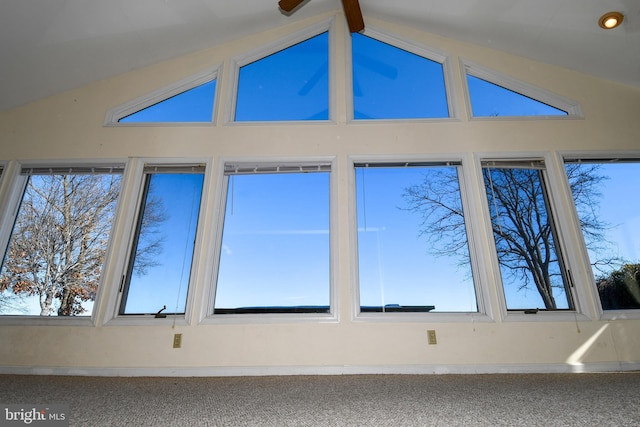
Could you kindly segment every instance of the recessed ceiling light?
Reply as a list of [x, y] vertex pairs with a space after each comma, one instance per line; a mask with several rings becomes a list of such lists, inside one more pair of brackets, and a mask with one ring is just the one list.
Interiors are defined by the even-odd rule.
[[600, 17], [598, 22], [599, 26], [604, 29], [612, 29], [618, 27], [622, 22], [624, 18], [623, 14], [619, 12], [609, 12]]

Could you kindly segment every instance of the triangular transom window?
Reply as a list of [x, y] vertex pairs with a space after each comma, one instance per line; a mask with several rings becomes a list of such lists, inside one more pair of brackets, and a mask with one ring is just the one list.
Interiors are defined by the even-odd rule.
[[378, 119], [409, 119], [446, 118], [450, 117], [445, 80], [444, 59], [440, 62], [364, 35], [353, 33], [352, 38], [353, 97], [353, 115], [355, 120]]
[[467, 87], [472, 117], [481, 118], [526, 117], [555, 117], [580, 116], [580, 109], [576, 103], [521, 81], [500, 75], [487, 69], [474, 65], [465, 65]]
[[255, 61], [239, 67], [234, 119], [235, 122], [258, 121], [313, 121], [329, 119], [329, 32], [324, 32]]
[[216, 86], [216, 80], [213, 80], [163, 100], [157, 103], [126, 116], [118, 120], [119, 123], [139, 123], [162, 122], [209, 122], [212, 120], [213, 108]]
[[109, 110], [105, 120], [106, 125], [125, 124], [123, 125], [177, 123], [212, 123], [214, 116], [214, 110], [217, 88], [217, 77], [219, 73], [219, 67], [187, 78], [135, 99], [125, 104]]

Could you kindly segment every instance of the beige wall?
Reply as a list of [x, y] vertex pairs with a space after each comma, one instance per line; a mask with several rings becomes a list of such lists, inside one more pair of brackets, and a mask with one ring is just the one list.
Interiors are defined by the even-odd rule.
[[[336, 15], [335, 123], [323, 124], [225, 125], [224, 121], [232, 58], [334, 15], [330, 14], [105, 80], [0, 114], [0, 161], [148, 157], [211, 157], [214, 170], [220, 156], [253, 157], [335, 156], [337, 255], [335, 275], [339, 318], [325, 322], [263, 322], [199, 323], [201, 303], [210, 285], [212, 246], [205, 243], [194, 289], [196, 297], [190, 321], [141, 326], [106, 323], [108, 295], [118, 283], [115, 268], [108, 269], [94, 324], [82, 326], [14, 324], [0, 324], [0, 372], [38, 372], [115, 374], [195, 374], [329, 372], [461, 372], [526, 371], [640, 368], [640, 319], [599, 320], [593, 289], [583, 291], [584, 308], [592, 315], [563, 320], [507, 320], [501, 315], [496, 296], [500, 285], [492, 282], [492, 273], [484, 274], [486, 297], [494, 318], [487, 322], [472, 318], [443, 322], [432, 316], [412, 320], [368, 321], [353, 318], [353, 243], [349, 229], [353, 226], [349, 182], [349, 155], [410, 155], [450, 153], [473, 157], [474, 153], [500, 152], [625, 151], [640, 151], [640, 90], [575, 72], [367, 18], [367, 24], [409, 40], [444, 51], [452, 57], [460, 119], [451, 121], [391, 123], [348, 123], [345, 36], [341, 15]], [[466, 111], [459, 58], [493, 69], [580, 103], [585, 119], [470, 121]], [[105, 111], [203, 70], [224, 63], [224, 70], [218, 82], [220, 100], [216, 124], [202, 126], [104, 127]], [[213, 173], [205, 204], [205, 221], [201, 236], [204, 243], [215, 240], [217, 184]], [[426, 329], [437, 330], [438, 345], [427, 345]], [[172, 349], [173, 333], [183, 333], [183, 349]], [[587, 270], [578, 275], [577, 286], [590, 287]]]

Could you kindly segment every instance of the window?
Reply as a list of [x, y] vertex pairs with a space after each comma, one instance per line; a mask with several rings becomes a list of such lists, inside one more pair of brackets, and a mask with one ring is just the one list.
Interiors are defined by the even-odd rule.
[[100, 283], [103, 263], [120, 189], [122, 167], [83, 167], [22, 168], [20, 179], [24, 187], [0, 273], [0, 314], [7, 315], [51, 316], [78, 316], [91, 314]]
[[251, 121], [312, 121], [329, 120], [329, 33], [325, 32], [251, 63], [240, 67], [234, 120], [238, 122]]
[[567, 112], [558, 109], [508, 89], [471, 75], [467, 75], [467, 82], [469, 89], [473, 117], [535, 116], [566, 116]]
[[119, 310], [120, 315], [166, 313], [183, 314], [185, 309], [197, 228], [204, 175], [204, 166], [198, 165], [155, 166], [147, 165], [144, 172], [143, 189], [141, 193], [141, 202], [131, 249], [130, 259], [121, 289], [122, 295]]
[[214, 308], [214, 315], [246, 313], [330, 313], [330, 247], [329, 222], [330, 164], [309, 164], [258, 165], [230, 164], [225, 165], [227, 193]]
[[216, 81], [215, 79], [208, 82], [170, 97], [119, 119], [118, 123], [138, 123], [181, 122], [212, 122], [214, 100], [216, 87]]
[[464, 67], [466, 74], [466, 80], [472, 117], [479, 118], [534, 117], [542, 118], [549, 117], [582, 117], [581, 107], [575, 102], [522, 81], [507, 76], [501, 75], [494, 71], [475, 64], [465, 63]]
[[637, 184], [640, 179], [640, 159], [593, 159], [567, 158], [565, 166], [587, 248], [601, 303], [603, 310], [640, 309], [640, 200], [636, 197]]
[[214, 119], [214, 109], [216, 101], [217, 78], [220, 73], [220, 65], [218, 67], [193, 75], [111, 109], [106, 114], [104, 125], [110, 126], [163, 125], [172, 124], [210, 124]]
[[443, 64], [361, 34], [353, 33], [352, 39], [353, 94], [354, 114], [355, 120], [380, 119], [446, 118], [450, 117], [446, 91]]
[[524, 161], [482, 161], [484, 182], [491, 219], [491, 223], [500, 269], [507, 310], [523, 310], [527, 313], [534, 313], [538, 310], [574, 310], [574, 305], [570, 290], [569, 274], [565, 268], [559, 242], [559, 237], [554, 221], [546, 179], [544, 160], [533, 159]]
[[360, 312], [477, 312], [478, 308], [473, 280], [460, 187], [460, 162], [431, 163], [371, 164], [359, 163], [355, 165], [357, 206]]

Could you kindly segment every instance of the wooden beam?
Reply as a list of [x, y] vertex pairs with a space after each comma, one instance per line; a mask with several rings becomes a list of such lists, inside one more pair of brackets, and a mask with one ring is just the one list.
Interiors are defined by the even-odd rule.
[[278, 4], [280, 8], [281, 9], [286, 12], [290, 12], [302, 3], [305, 0], [279, 0]]
[[351, 33], [363, 31], [365, 27], [363, 18], [362, 14], [358, 0], [342, 0], [344, 11], [348, 25], [349, 29]]

